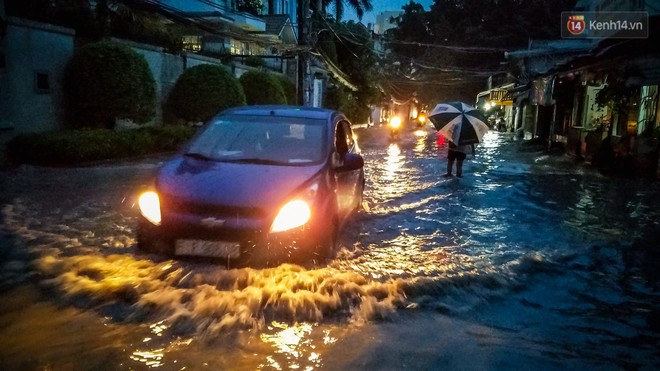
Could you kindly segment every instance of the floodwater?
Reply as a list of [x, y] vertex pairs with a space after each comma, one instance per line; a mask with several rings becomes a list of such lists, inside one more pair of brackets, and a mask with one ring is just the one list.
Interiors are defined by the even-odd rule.
[[264, 269], [236, 268], [196, 261], [177, 261], [135, 251], [136, 195], [147, 186], [162, 158], [73, 169], [50, 169], [26, 166], [2, 171], [0, 202], [0, 370], [233, 369], [335, 369], [340, 370], [459, 369], [471, 370], [550, 369], [660, 369], [660, 202], [658, 182], [606, 177], [560, 154], [550, 154], [498, 132], [488, 132], [475, 157], [466, 161], [463, 178], [445, 178], [447, 145], [438, 141], [434, 129], [406, 132], [399, 141], [389, 141], [382, 127], [357, 131], [365, 159], [365, 209], [354, 218], [342, 238], [342, 248], [336, 259], [324, 266], [283, 265]]

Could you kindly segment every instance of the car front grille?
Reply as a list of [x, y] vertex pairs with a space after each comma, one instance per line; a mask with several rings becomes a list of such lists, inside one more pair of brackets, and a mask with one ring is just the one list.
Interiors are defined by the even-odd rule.
[[241, 207], [222, 205], [215, 205], [204, 203], [194, 202], [178, 199], [174, 197], [162, 197], [161, 202], [161, 208], [175, 213], [190, 214], [201, 216], [211, 216], [228, 218], [251, 219], [259, 219], [265, 217], [265, 213], [261, 208]]

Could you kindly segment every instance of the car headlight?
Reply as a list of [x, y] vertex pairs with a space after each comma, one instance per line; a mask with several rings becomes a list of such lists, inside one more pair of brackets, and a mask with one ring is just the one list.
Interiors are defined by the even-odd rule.
[[312, 205], [317, 193], [319, 185], [318, 182], [315, 182], [296, 197], [281, 207], [270, 228], [270, 232], [281, 232], [302, 226], [310, 220], [312, 215]]
[[160, 225], [161, 221], [161, 214], [159, 198], [157, 193], [152, 191], [148, 191], [140, 195], [138, 200], [138, 204], [142, 215], [148, 220], [152, 223], [156, 225]]
[[282, 207], [274, 220], [271, 228], [271, 232], [280, 232], [292, 229], [303, 225], [309, 221], [311, 217], [311, 209], [308, 203], [302, 200], [292, 200]]

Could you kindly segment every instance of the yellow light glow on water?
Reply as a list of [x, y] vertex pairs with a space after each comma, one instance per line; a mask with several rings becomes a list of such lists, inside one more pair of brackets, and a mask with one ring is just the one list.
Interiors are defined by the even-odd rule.
[[337, 338], [335, 337], [330, 335], [330, 331], [329, 330], [325, 330], [324, 332], [324, 336], [323, 338], [324, 344], [333, 344], [337, 342]]
[[159, 322], [152, 324], [149, 326], [153, 334], [157, 336], [162, 336], [162, 334], [168, 327], [165, 323], [165, 321], [159, 321]]
[[164, 356], [164, 349], [157, 349], [152, 351], [136, 351], [129, 357], [133, 360], [143, 363], [150, 368], [156, 368], [165, 365], [161, 362]]
[[[310, 340], [306, 339], [311, 333], [313, 328], [311, 324], [307, 323], [298, 323], [290, 326], [286, 324], [273, 321], [270, 328], [276, 331], [270, 334], [262, 333], [260, 337], [264, 343], [271, 345], [275, 348], [275, 352], [286, 356], [288, 363], [285, 368], [288, 369], [297, 369], [301, 368], [301, 361], [309, 361], [319, 368], [321, 359], [320, 353], [315, 352], [308, 352], [309, 348], [313, 348], [310, 343]], [[274, 358], [269, 357], [267, 366], [278, 369], [282, 369], [282, 366]], [[312, 369], [308, 366], [307, 369]]]
[[292, 200], [280, 209], [280, 211], [274, 220], [271, 228], [271, 232], [279, 232], [289, 230], [303, 225], [309, 221], [311, 217], [311, 210], [308, 204], [301, 200]]
[[392, 143], [388, 148], [386, 158], [386, 169], [385, 178], [392, 181], [396, 180], [398, 173], [401, 169], [403, 164], [403, 157], [401, 154], [401, 150], [397, 143]]

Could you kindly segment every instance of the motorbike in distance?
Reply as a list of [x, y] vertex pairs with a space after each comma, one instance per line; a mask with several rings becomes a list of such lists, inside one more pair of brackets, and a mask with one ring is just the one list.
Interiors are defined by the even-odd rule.
[[420, 113], [417, 117], [417, 127], [421, 129], [422, 128], [426, 125], [426, 122], [427, 118], [425, 113]]
[[393, 115], [389, 120], [388, 126], [389, 126], [390, 135], [390, 139], [398, 139], [400, 135], [400, 133], [402, 129], [402, 122], [401, 118], [397, 115]]

